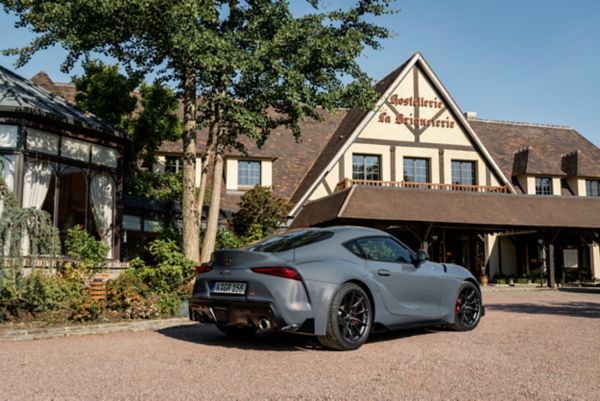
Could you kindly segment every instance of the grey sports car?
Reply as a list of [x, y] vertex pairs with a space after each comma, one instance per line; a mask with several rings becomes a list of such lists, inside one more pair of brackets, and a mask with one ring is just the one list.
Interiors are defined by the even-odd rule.
[[435, 325], [445, 325], [460, 331], [470, 330], [476, 327], [484, 313], [479, 285], [471, 273], [459, 265], [429, 262], [424, 251], [415, 252], [394, 237], [380, 230], [360, 227], [341, 226], [294, 230], [270, 237], [241, 250], [224, 250], [215, 252], [210, 263], [196, 267], [196, 279], [189, 305], [190, 319], [205, 323], [214, 323], [224, 333], [236, 336], [250, 335], [256, 332], [279, 331], [316, 335], [323, 346], [341, 350], [356, 349], [366, 342], [371, 332], [402, 328]]

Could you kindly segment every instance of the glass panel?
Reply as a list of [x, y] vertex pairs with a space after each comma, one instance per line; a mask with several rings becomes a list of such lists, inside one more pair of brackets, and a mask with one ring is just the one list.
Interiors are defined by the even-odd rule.
[[249, 161], [240, 160], [238, 163], [238, 186], [253, 186], [261, 184], [261, 161]]
[[96, 145], [92, 145], [92, 163], [101, 165], [113, 168], [117, 168], [117, 153], [115, 149], [109, 148], [104, 146]]
[[476, 185], [475, 162], [471, 161], [452, 161], [451, 166], [452, 184], [459, 185]]
[[18, 134], [18, 126], [6, 125], [0, 125], [0, 147], [5, 148], [16, 148], [17, 144]]
[[380, 180], [380, 156], [364, 155], [353, 155], [353, 179], [362, 180]]
[[536, 194], [539, 195], [552, 195], [552, 181], [550, 177], [536, 177], [535, 180], [536, 190]]
[[369, 238], [367, 239], [358, 240], [358, 243], [367, 259], [389, 262], [395, 262], [410, 263], [410, 252], [395, 241], [388, 238]]
[[586, 180], [586, 195], [589, 196], [600, 196], [600, 181], [598, 180]]
[[4, 182], [7, 186], [7, 188], [14, 192], [15, 186], [15, 168], [16, 156], [12, 155], [5, 155], [0, 157], [0, 176]]
[[173, 173], [173, 174], [177, 173], [181, 170], [182, 166], [182, 159], [178, 157], [168, 156], [165, 159], [165, 172], [168, 173]]
[[424, 183], [429, 182], [429, 159], [404, 158], [404, 181], [413, 182], [419, 182]]
[[141, 231], [141, 217], [139, 216], [127, 215], [123, 215], [123, 217], [122, 226], [124, 230], [139, 231]]
[[[90, 229], [86, 224], [87, 206], [87, 182], [86, 177], [81, 169], [74, 167], [68, 167], [60, 173], [60, 178], [58, 214], [58, 225], [61, 235], [61, 239], [63, 243], [66, 236], [66, 230], [77, 225]], [[95, 230], [87, 230], [94, 235]]]
[[28, 129], [26, 143], [26, 148], [29, 150], [44, 153], [56, 155], [58, 154], [59, 142], [59, 136], [54, 134], [49, 133], [33, 129]]
[[144, 222], [144, 231], [147, 232], [159, 232], [162, 226], [160, 222], [156, 220], [150, 220], [146, 219]]
[[90, 162], [89, 161], [90, 144], [86, 142], [74, 139], [68, 138], [63, 138], [61, 148], [61, 155], [64, 157], [86, 162]]
[[328, 231], [319, 231], [310, 230], [306, 231], [292, 232], [285, 235], [276, 235], [265, 239], [250, 247], [249, 250], [259, 252], [282, 252], [315, 243], [332, 237], [335, 233]]

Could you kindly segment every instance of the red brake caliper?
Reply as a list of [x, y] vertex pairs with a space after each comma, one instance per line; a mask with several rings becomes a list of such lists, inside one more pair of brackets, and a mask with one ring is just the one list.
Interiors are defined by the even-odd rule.
[[462, 302], [459, 296], [456, 301], [456, 305], [455, 310], [457, 314], [460, 312]]

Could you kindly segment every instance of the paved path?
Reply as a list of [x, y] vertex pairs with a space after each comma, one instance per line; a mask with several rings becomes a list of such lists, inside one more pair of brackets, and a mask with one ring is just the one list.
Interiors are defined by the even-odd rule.
[[115, 400], [286, 399], [362, 400], [366, 399], [483, 400], [600, 400], [600, 295], [551, 291], [507, 291], [484, 293], [488, 313], [478, 328], [469, 333], [423, 330], [374, 335], [370, 342], [355, 352], [336, 352], [323, 350], [309, 337], [262, 337], [244, 340], [234, 340], [223, 336], [211, 326], [177, 325], [155, 331], [126, 332], [14, 342], [0, 342], [0, 400]]

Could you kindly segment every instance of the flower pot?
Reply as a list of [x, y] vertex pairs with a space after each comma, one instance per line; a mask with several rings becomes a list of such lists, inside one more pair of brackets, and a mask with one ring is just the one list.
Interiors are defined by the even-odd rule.
[[482, 286], [487, 286], [489, 282], [489, 278], [487, 274], [483, 273], [479, 275], [479, 281]]

